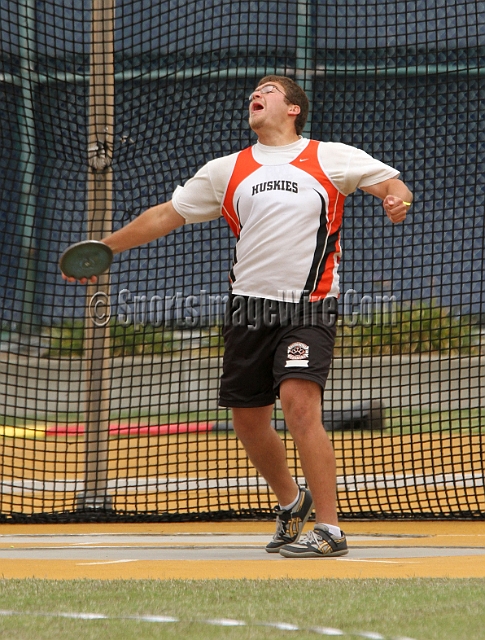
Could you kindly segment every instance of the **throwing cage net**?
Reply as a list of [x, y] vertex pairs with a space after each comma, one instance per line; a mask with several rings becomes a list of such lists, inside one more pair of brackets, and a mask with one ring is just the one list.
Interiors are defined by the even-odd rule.
[[[339, 329], [334, 361], [324, 398], [324, 420], [337, 454], [338, 510], [342, 518], [482, 518], [484, 511], [484, 347], [481, 322], [484, 309], [485, 8], [478, 0], [396, 2], [388, 0], [242, 2], [225, 0], [176, 2], [156, 0], [44, 0], [0, 0], [0, 245], [1, 342], [0, 347], [0, 522], [124, 519], [157, 520], [269, 516], [276, 499], [248, 462], [232, 430], [230, 413], [217, 405], [222, 348], [220, 326], [234, 242], [225, 220], [185, 227], [156, 242], [117, 256], [109, 273], [95, 286], [67, 285], [61, 278], [57, 259], [68, 245], [121, 227], [151, 205], [164, 201], [208, 160], [237, 151], [256, 141], [247, 124], [247, 96], [269, 72], [290, 75], [303, 85], [313, 104], [304, 136], [354, 145], [398, 169], [416, 197], [405, 225], [391, 225], [377, 200], [360, 191], [348, 198], [344, 215]], [[278, 404], [273, 422], [288, 446], [290, 467], [296, 478], [303, 476]]]

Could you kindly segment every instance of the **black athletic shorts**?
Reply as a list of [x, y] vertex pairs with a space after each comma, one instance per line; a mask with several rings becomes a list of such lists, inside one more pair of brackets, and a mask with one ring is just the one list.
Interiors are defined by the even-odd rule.
[[227, 304], [223, 332], [225, 347], [219, 402], [222, 407], [259, 407], [273, 404], [278, 396], [280, 383], [285, 379], [294, 378], [312, 380], [321, 386], [323, 394], [332, 359], [337, 320], [337, 298], [328, 298], [316, 302], [286, 303], [258, 298], [231, 296]]

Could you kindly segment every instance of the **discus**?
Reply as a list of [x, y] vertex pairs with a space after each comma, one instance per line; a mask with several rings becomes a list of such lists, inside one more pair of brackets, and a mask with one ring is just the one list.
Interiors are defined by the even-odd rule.
[[112, 249], [102, 242], [94, 240], [86, 240], [72, 245], [65, 250], [61, 256], [59, 263], [61, 271], [68, 277], [72, 277], [78, 280], [85, 278], [89, 279], [93, 276], [98, 276], [105, 272], [111, 265], [113, 258]]

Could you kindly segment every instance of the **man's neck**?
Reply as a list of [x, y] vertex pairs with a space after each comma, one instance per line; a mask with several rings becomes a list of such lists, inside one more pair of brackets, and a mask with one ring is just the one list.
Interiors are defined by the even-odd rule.
[[291, 144], [298, 141], [300, 137], [294, 131], [290, 132], [279, 132], [273, 131], [269, 132], [263, 132], [258, 132], [258, 141], [262, 144], [269, 146], [283, 146]]

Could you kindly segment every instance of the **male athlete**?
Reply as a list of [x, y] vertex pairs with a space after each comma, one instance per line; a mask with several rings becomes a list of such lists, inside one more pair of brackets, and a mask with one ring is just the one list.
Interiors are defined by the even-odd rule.
[[[331, 361], [335, 335], [336, 299], [339, 294], [340, 231], [345, 197], [359, 188], [381, 199], [385, 213], [393, 223], [403, 222], [412, 201], [412, 193], [398, 177], [399, 172], [358, 149], [340, 143], [318, 142], [300, 137], [308, 115], [308, 97], [294, 81], [282, 76], [265, 76], [250, 96], [249, 124], [258, 137], [257, 144], [243, 151], [208, 162], [184, 185], [176, 188], [171, 201], [151, 207], [130, 223], [103, 240], [116, 254], [164, 236], [182, 225], [225, 217], [237, 239], [233, 266], [230, 273], [231, 291], [223, 331], [225, 346], [219, 405], [232, 408], [233, 426], [253, 465], [269, 484], [278, 499], [275, 533], [265, 551], [289, 557], [327, 557], [348, 554], [346, 538], [338, 524], [336, 505], [336, 466], [333, 448], [322, 424], [322, 397]], [[308, 489], [298, 487], [288, 468], [285, 446], [271, 424], [274, 402], [279, 396], [285, 420], [297, 448]], [[316, 522], [314, 528], [301, 538], [302, 530], [314, 507]]]

